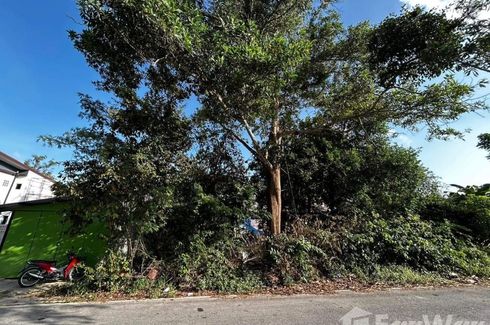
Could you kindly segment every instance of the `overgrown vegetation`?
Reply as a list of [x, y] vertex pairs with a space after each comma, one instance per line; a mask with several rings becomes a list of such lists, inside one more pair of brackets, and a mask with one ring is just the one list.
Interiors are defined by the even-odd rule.
[[158, 269], [160, 281], [146, 278], [147, 272], [136, 273], [130, 267], [126, 255], [109, 253], [84, 281], [74, 286], [76, 294], [91, 292], [125, 293], [129, 295], [138, 290], [138, 286], [144, 286], [143, 292], [149, 291], [152, 297], [165, 296], [177, 289], [184, 291], [212, 291], [230, 293], [256, 292], [268, 287], [285, 286], [325, 279], [333, 280], [347, 278], [366, 284], [379, 282], [402, 285], [438, 284], [455, 277], [463, 278], [474, 276], [485, 279], [490, 278], [490, 250], [453, 231], [455, 226], [447, 220], [441, 223], [423, 220], [417, 215], [390, 218], [372, 217], [370, 221], [360, 222], [353, 228], [338, 224], [341, 220], [321, 221], [317, 219], [299, 218], [290, 222], [286, 231], [279, 236], [255, 238], [249, 234], [240, 234], [214, 241], [212, 232], [196, 234], [185, 249], [181, 246], [176, 259], [160, 260], [158, 264], [150, 264]]
[[[74, 129], [59, 137], [43, 137], [51, 145], [74, 147], [75, 159], [65, 162], [56, 193], [72, 199], [71, 217], [80, 228], [97, 217], [109, 229], [111, 249], [84, 281], [69, 289], [79, 293], [99, 291], [132, 294], [144, 291], [150, 296], [165, 296], [176, 289], [246, 292], [322, 279], [355, 278], [359, 281], [418, 284], [443, 281], [446, 277], [465, 276], [490, 277], [490, 199], [487, 186], [463, 188], [443, 196], [435, 179], [419, 160], [417, 151], [392, 144], [392, 126], [416, 130], [423, 125], [432, 139], [463, 135], [448, 125], [462, 114], [488, 108], [485, 102], [470, 98], [477, 87], [485, 87], [485, 81], [472, 85], [457, 81], [454, 71], [470, 74], [488, 70], [488, 23], [476, 20], [479, 11], [487, 9], [486, 1], [457, 1], [462, 17], [451, 19], [439, 13], [418, 8], [408, 9], [374, 27], [364, 23], [346, 29], [329, 1], [269, 1], [79, 0], [84, 30], [69, 33], [76, 46], [102, 78], [96, 85], [116, 99], [107, 104], [82, 95], [82, 116], [88, 120], [88, 127]], [[253, 235], [242, 227], [245, 220], [257, 220], [264, 235]], [[189, 103], [196, 107], [191, 117], [181, 109]], [[487, 148], [483, 135], [479, 147]]]
[[490, 244], [490, 184], [485, 184], [481, 186], [471, 186], [463, 187], [453, 184], [458, 190], [450, 193], [445, 197], [436, 196], [431, 198], [424, 207], [422, 213], [426, 218], [439, 221], [448, 220], [452, 223], [455, 230], [462, 234], [466, 234], [479, 239], [483, 243]]

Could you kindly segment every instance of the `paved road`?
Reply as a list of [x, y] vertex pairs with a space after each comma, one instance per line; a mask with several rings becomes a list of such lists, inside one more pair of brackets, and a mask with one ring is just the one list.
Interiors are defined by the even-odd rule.
[[[12, 280], [0, 279], [0, 306], [3, 306], [17, 304], [23, 304], [33, 302], [35, 301], [24, 296], [29, 292], [29, 289], [19, 287], [17, 280]], [[0, 321], [1, 319], [1, 313], [0, 315]]]
[[[481, 321], [473, 324], [490, 324], [490, 289], [480, 288], [467, 288], [463, 289], [447, 289], [379, 292], [375, 293], [340, 293], [335, 295], [319, 296], [265, 297], [231, 298], [190, 298], [147, 301], [71, 304], [54, 304], [0, 305], [0, 324], [42, 323], [47, 324], [86, 324], [90, 323], [105, 324], [248, 324], [343, 324], [347, 325], [390, 324], [398, 320], [397, 324], [426, 324], [457, 325], [456, 320]], [[353, 312], [339, 321], [349, 311]], [[408, 323], [408, 321], [419, 321], [422, 323]], [[452, 321], [446, 322], [448, 317], [452, 317]]]

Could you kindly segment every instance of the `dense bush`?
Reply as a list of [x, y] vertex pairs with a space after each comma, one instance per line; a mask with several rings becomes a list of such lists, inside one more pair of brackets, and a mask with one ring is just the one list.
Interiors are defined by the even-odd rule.
[[473, 236], [483, 243], [490, 243], [490, 184], [486, 184], [481, 186], [476, 186], [460, 187], [457, 192], [449, 193], [447, 197], [436, 196], [432, 198], [422, 210], [422, 215], [427, 219], [440, 221], [445, 220], [449, 220], [457, 226], [460, 233], [462, 233]]
[[144, 239], [150, 255], [158, 259], [169, 261], [180, 259], [180, 255], [192, 250], [193, 242], [199, 234], [205, 234], [206, 245], [210, 246], [224, 242], [233, 237], [237, 229], [246, 218], [252, 218], [267, 219], [267, 214], [256, 203], [256, 190], [249, 181], [240, 153], [232, 149], [224, 150], [221, 146], [222, 142], [217, 141], [209, 150], [198, 152], [185, 174], [181, 176], [181, 181], [175, 192], [176, 201], [166, 222], [159, 230], [147, 235]]
[[394, 217], [389, 220], [377, 217], [363, 223], [356, 229], [349, 229], [339, 223], [300, 218], [292, 222], [283, 234], [274, 237], [252, 238], [240, 235], [219, 245], [208, 246], [202, 236], [197, 236], [193, 241], [191, 250], [183, 255], [180, 264], [181, 286], [197, 289], [208, 289], [232, 292], [249, 291], [262, 286], [288, 285], [293, 283], [306, 282], [316, 279], [343, 277], [353, 273], [362, 280], [413, 283], [427, 283], [431, 281], [438, 281], [454, 272], [464, 276], [476, 275], [486, 277], [490, 276], [490, 253], [466, 240], [454, 238], [451, 224], [447, 222], [441, 223], [428, 222], [415, 215], [405, 216]]
[[[85, 276], [80, 281], [76, 282], [69, 286], [61, 288], [62, 292], [57, 292], [64, 294], [73, 294], [78, 295], [82, 294], [103, 293], [118, 295], [122, 294], [140, 297], [154, 298], [171, 296], [175, 294], [174, 284], [163, 275], [158, 278], [153, 280], [142, 274], [135, 274], [133, 270], [130, 266], [130, 261], [125, 254], [108, 250], [101, 261], [93, 268], [84, 266]], [[60, 290], [56, 287], [55, 290]]]
[[249, 292], [262, 286], [261, 278], [245, 265], [242, 254], [245, 253], [243, 242], [236, 240], [231, 240], [218, 244], [208, 246], [203, 236], [196, 236], [192, 242], [189, 251], [181, 255], [178, 264], [178, 274], [181, 287], [202, 290], [213, 290], [221, 292]]
[[427, 271], [437, 271], [443, 274], [454, 271], [469, 275], [475, 274], [488, 276], [490, 271], [490, 262], [488, 253], [473, 246], [470, 242], [455, 238], [452, 231], [452, 227], [449, 222], [435, 223], [422, 220], [417, 215], [387, 219], [376, 218], [366, 223], [362, 230], [348, 235], [343, 251], [345, 263], [352, 268], [360, 267], [369, 272], [373, 271], [376, 265], [404, 265], [416, 270]]
[[203, 231], [194, 235], [186, 246], [179, 246], [176, 259], [161, 260], [157, 265], [161, 275], [157, 280], [151, 280], [131, 270], [126, 255], [111, 252], [91, 271], [81, 284], [77, 284], [75, 292], [96, 291], [133, 294], [143, 291], [154, 297], [169, 295], [165, 288], [185, 290], [209, 290], [221, 292], [253, 292], [267, 286], [281, 286], [321, 279], [334, 279], [354, 276], [358, 281], [412, 284], [440, 283], [451, 275], [490, 277], [490, 251], [474, 244], [468, 239], [464, 240], [453, 235], [453, 226], [448, 222], [437, 223], [424, 220], [414, 214], [387, 219], [376, 216], [351, 228], [337, 220], [324, 221], [310, 218], [299, 218], [291, 222], [283, 234], [273, 237], [254, 237], [240, 230], [219, 242], [215, 241], [216, 234], [211, 231]]

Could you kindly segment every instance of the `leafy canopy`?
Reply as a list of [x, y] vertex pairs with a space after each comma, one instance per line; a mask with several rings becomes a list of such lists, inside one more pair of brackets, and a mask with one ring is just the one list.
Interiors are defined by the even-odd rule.
[[[280, 231], [281, 190], [280, 179], [282, 158], [291, 148], [289, 139], [335, 131], [350, 136], [365, 125], [383, 125], [390, 123], [409, 128], [427, 127], [429, 136], [442, 138], [461, 133], [447, 125], [462, 114], [487, 107], [483, 102], [469, 100], [476, 86], [458, 82], [452, 72], [460, 70], [471, 72], [478, 68], [485, 69], [488, 38], [485, 33], [488, 24], [476, 22], [472, 17], [485, 6], [461, 3], [467, 11], [464, 18], [456, 20], [418, 9], [387, 18], [380, 26], [370, 26], [367, 22], [346, 29], [329, 1], [289, 0], [241, 1], [221, 0], [78, 0], [84, 27], [80, 32], [70, 31], [71, 40], [101, 77], [96, 83], [100, 90], [111, 93], [116, 103], [105, 104], [82, 95], [83, 115], [91, 121], [91, 126], [68, 132], [63, 138], [50, 138], [54, 144], [75, 146], [75, 159], [66, 163], [62, 192], [92, 202], [87, 212], [99, 213], [103, 211], [116, 233], [125, 232], [129, 238], [138, 238], [141, 232], [154, 231], [164, 222], [175, 192], [173, 182], [185, 167], [186, 154], [190, 147], [189, 134], [190, 125], [178, 109], [194, 98], [197, 102], [191, 125], [203, 131], [204, 137], [220, 136], [223, 141], [238, 143], [260, 162], [270, 184], [275, 232]], [[223, 146], [221, 152], [233, 150], [236, 146]]]
[[[461, 84], [448, 74], [443, 81], [422, 86], [422, 82], [450, 70], [468, 67], [470, 63], [463, 65], [460, 60], [475, 61], [476, 54], [467, 59], [470, 44], [465, 44], [469, 37], [463, 31], [471, 26], [463, 22], [448, 20], [444, 16], [418, 9], [387, 20], [375, 28], [365, 23], [345, 30], [337, 13], [330, 8], [330, 2], [280, 0], [272, 1], [231, 1], [127, 0], [122, 1], [86, 0], [78, 2], [86, 28], [80, 33], [71, 32], [76, 47], [86, 55], [88, 62], [100, 72], [102, 79], [99, 84], [102, 88], [124, 98], [137, 90], [170, 91], [180, 99], [198, 98], [199, 103], [195, 119], [219, 125], [223, 132], [231, 134], [262, 161], [267, 166], [274, 161], [282, 137], [300, 133], [297, 123], [312, 109], [318, 117], [318, 128], [348, 128], [349, 120], [376, 119], [410, 127], [425, 122], [431, 134], [437, 136], [459, 133], [443, 124], [456, 119], [462, 113], [482, 108], [483, 103], [463, 101], [473, 92], [473, 87]], [[279, 130], [273, 138], [270, 133], [273, 126]]]

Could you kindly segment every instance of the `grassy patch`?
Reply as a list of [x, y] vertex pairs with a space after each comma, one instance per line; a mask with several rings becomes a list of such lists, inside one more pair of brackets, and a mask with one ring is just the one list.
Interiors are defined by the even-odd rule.
[[433, 272], [426, 272], [416, 271], [406, 266], [393, 265], [395, 266], [383, 266], [377, 267], [376, 273], [372, 275], [372, 279], [378, 282], [395, 285], [440, 285], [446, 283], [448, 283], [448, 279], [444, 278], [440, 274]]

